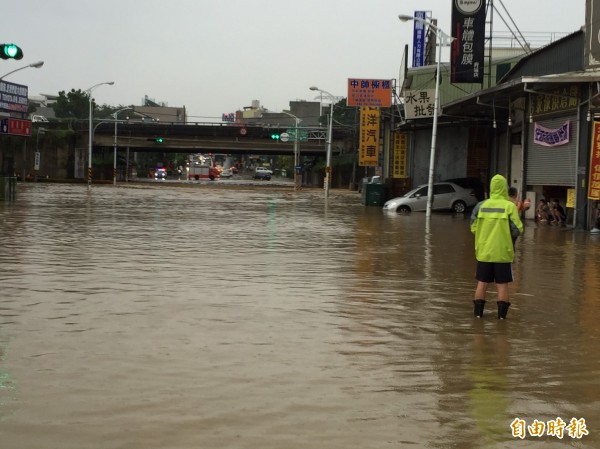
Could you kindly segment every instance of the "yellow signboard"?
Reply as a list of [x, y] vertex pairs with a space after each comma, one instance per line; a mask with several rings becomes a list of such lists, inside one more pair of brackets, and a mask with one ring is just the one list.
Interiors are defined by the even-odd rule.
[[379, 157], [379, 145], [380, 123], [380, 110], [376, 107], [360, 107], [360, 135], [359, 158], [359, 166], [377, 166]]
[[394, 133], [393, 150], [393, 157], [392, 174], [392, 178], [408, 178], [407, 169], [408, 140], [408, 133]]

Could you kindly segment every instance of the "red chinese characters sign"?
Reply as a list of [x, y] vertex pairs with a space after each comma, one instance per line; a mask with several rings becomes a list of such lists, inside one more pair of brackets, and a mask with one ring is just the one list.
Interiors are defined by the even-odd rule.
[[593, 127], [591, 147], [588, 194], [588, 198], [594, 200], [600, 200], [600, 122], [594, 122]]
[[391, 107], [392, 89], [391, 91], [392, 84], [391, 80], [359, 79], [348, 79], [348, 91], [347, 106]]
[[0, 121], [0, 134], [5, 134], [25, 136], [31, 136], [31, 121], [29, 120], [10, 118], [5, 118]]

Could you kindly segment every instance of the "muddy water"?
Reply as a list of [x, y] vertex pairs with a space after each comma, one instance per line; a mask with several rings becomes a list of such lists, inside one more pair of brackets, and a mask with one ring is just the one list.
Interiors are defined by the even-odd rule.
[[[368, 448], [431, 447], [435, 448], [600, 447], [600, 236], [529, 223], [518, 245], [508, 321], [497, 321], [492, 291], [483, 320], [472, 319], [473, 253], [467, 218], [436, 213], [427, 232], [424, 214], [406, 216], [384, 215], [379, 208], [361, 206], [359, 194], [334, 191], [326, 208], [320, 191], [225, 189], [155, 185], [122, 187], [94, 186], [90, 194], [84, 186], [20, 184], [16, 203], [0, 203], [0, 443], [1, 449], [296, 448]], [[552, 434], [513, 436], [511, 422], [557, 421], [576, 419], [573, 437], [565, 427], [563, 440]]]

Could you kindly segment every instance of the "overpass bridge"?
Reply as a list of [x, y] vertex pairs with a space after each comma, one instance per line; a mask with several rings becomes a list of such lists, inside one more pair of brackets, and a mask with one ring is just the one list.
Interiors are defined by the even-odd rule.
[[[271, 138], [271, 134], [280, 134], [295, 127], [250, 124], [218, 123], [148, 123], [117, 121], [117, 146], [122, 149], [128, 147], [130, 151], [172, 153], [212, 153], [266, 155], [294, 155], [294, 141], [285, 142]], [[307, 132], [308, 140], [299, 142], [299, 151], [302, 155], [315, 156], [325, 156], [327, 128], [299, 128]], [[115, 136], [115, 121], [104, 121], [95, 125], [93, 135], [93, 148], [113, 147]], [[342, 141], [336, 146], [336, 139], [343, 140], [348, 131], [334, 129], [333, 136], [332, 153], [337, 153], [342, 146]], [[79, 136], [84, 135], [87, 143], [88, 135], [87, 130]]]

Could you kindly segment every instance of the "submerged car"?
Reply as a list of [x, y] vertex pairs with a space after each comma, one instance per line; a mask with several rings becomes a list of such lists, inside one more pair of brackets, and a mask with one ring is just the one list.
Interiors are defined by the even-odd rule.
[[[432, 210], [450, 210], [456, 213], [464, 213], [468, 209], [476, 205], [478, 202], [473, 189], [466, 189], [456, 184], [448, 182], [440, 182], [434, 184], [433, 199]], [[427, 207], [428, 193], [428, 185], [424, 184], [410, 191], [401, 197], [394, 198], [386, 202], [382, 208], [386, 211], [390, 211], [400, 213], [406, 213], [416, 211], [425, 211]]]

